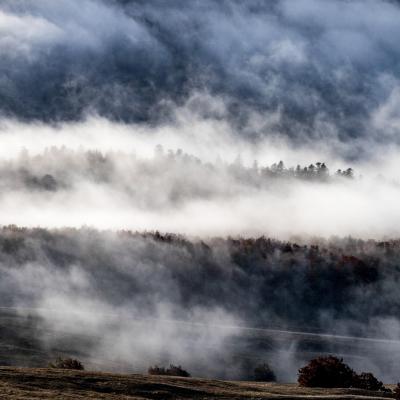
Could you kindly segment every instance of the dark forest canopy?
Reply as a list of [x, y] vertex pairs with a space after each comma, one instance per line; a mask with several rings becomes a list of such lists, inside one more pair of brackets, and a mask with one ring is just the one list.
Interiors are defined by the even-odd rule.
[[[313, 239], [308, 244], [280, 241], [264, 237], [252, 238], [211, 238], [206, 240], [192, 239], [177, 235], [156, 232], [100, 231], [87, 228], [50, 230], [21, 228], [9, 226], [0, 230], [0, 262], [2, 278], [0, 289], [4, 305], [33, 305], [40, 297], [41, 290], [48, 291], [47, 285], [61, 284], [60, 290], [70, 295], [72, 270], [86, 275], [89, 283], [84, 295], [98, 297], [114, 307], [135, 303], [135, 310], [142, 309], [148, 317], [155, 313], [159, 302], [172, 305], [177, 318], [197, 307], [219, 307], [254, 326], [287, 326], [324, 331], [340, 331], [340, 322], [347, 321], [353, 334], [365, 334], [364, 329], [374, 320], [396, 317], [400, 311], [400, 298], [398, 287], [400, 276], [400, 239], [381, 242], [351, 238]], [[381, 334], [370, 327], [369, 334]], [[45, 282], [35, 282], [41, 275]], [[18, 274], [25, 271], [26, 279]], [[60, 284], [60, 276], [64, 276]]]

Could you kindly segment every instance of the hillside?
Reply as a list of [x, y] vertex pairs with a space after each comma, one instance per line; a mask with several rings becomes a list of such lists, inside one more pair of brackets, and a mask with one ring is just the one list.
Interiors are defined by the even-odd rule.
[[294, 384], [266, 384], [246, 382], [234, 382], [188, 378], [180, 378], [139, 375], [121, 375], [105, 373], [41, 369], [29, 369], [0, 367], [0, 398], [15, 399], [85, 399], [89, 398], [104, 399], [209, 399], [277, 399], [281, 398], [302, 399], [375, 399], [392, 398], [392, 395], [353, 389], [316, 389], [300, 388]]
[[295, 382], [298, 369], [315, 356], [333, 354], [340, 356], [358, 372], [372, 372], [383, 381], [396, 383], [399, 379], [398, 339], [386, 327], [396, 329], [400, 306], [398, 286], [396, 282], [400, 281], [400, 241], [384, 242], [356, 240], [351, 238], [324, 240], [315, 238], [312, 243], [284, 242], [264, 237], [254, 238], [215, 238], [199, 239], [170, 234], [102, 231], [91, 229], [31, 229], [12, 226], [0, 229], [0, 291], [2, 302], [0, 309], [0, 359], [3, 366], [42, 367], [59, 355], [79, 358], [90, 369], [101, 369], [120, 373], [143, 372], [152, 364], [180, 363], [195, 376], [234, 380], [247, 380], [258, 363], [269, 362], [280, 381]]

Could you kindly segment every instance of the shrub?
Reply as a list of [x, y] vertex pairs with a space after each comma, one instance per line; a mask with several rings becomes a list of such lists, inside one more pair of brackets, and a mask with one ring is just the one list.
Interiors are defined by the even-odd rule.
[[[380, 381], [371, 373], [362, 372], [361, 374], [357, 374], [347, 365], [343, 361], [343, 360], [333, 356], [329, 356], [327, 357], [319, 357], [310, 361], [309, 364], [299, 370], [299, 376], [298, 381], [300, 386], [333, 388], [340, 387], [344, 388], [351, 387], [374, 391], [383, 391], [388, 392], [390, 389], [385, 388], [382, 382]], [[400, 383], [399, 385], [399, 400], [400, 400]]]
[[156, 365], [153, 367], [149, 367], [148, 370], [148, 374], [151, 375], [167, 375], [166, 370], [164, 367], [159, 367]]
[[353, 386], [355, 372], [347, 365], [343, 361], [343, 360], [333, 356], [328, 356], [324, 357], [319, 357], [312, 360], [304, 367], [299, 370], [298, 382], [300, 386], [311, 387], [317, 387], [336, 388], [340, 387], [345, 388]]
[[58, 357], [54, 363], [49, 363], [49, 368], [63, 369], [78, 370], [84, 370], [84, 366], [83, 365], [80, 361], [76, 359], [68, 358], [62, 359], [64, 358]]
[[274, 373], [267, 363], [263, 363], [255, 367], [254, 372], [254, 380], [260, 382], [271, 382], [276, 381], [276, 377]]
[[156, 365], [153, 367], [149, 367], [148, 372], [149, 375], [164, 375], [173, 376], [186, 377], [190, 377], [190, 374], [180, 366], [176, 366], [172, 364], [169, 365], [171, 366], [167, 369], [163, 367], [159, 367]]
[[190, 374], [185, 370], [180, 367], [182, 366], [175, 366], [171, 364], [169, 368], [167, 370], [167, 374], [171, 376], [190, 377]]
[[399, 382], [394, 390], [395, 396], [395, 398], [396, 400], [400, 400], [400, 384]]
[[353, 386], [357, 388], [369, 390], [374, 391], [381, 391], [385, 390], [383, 383], [376, 378], [372, 373], [368, 373], [364, 372], [360, 374], [355, 376]]

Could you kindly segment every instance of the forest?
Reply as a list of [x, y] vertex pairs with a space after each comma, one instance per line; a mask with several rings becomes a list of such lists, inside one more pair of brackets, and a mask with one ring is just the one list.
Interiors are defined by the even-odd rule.
[[[42, 229], [27, 229], [11, 226], [2, 228], [0, 239], [2, 273], [11, 277], [23, 268], [46, 270], [66, 274], [76, 267], [88, 274], [96, 292], [115, 305], [134, 300], [155, 308], [155, 299], [163, 299], [187, 310], [197, 306], [222, 307], [256, 326], [275, 324], [316, 327], [322, 330], [331, 330], [333, 326], [324, 326], [323, 314], [331, 315], [332, 320], [347, 320], [364, 325], [375, 318], [388, 318], [398, 316], [400, 300], [396, 287], [400, 277], [400, 267], [399, 263], [400, 241], [377, 242], [372, 240], [364, 241], [351, 238], [317, 239], [310, 244], [283, 242], [263, 237], [255, 238], [212, 238], [207, 240], [191, 239], [172, 234], [99, 231], [87, 228], [50, 230]], [[26, 297], [29, 302], [36, 300], [28, 287], [11, 288], [9, 279], [5, 279], [1, 289], [8, 293], [9, 305]], [[21, 296], [14, 296], [22, 291]]]
[[[388, 324], [395, 330], [400, 307], [400, 296], [397, 286], [400, 279], [400, 241], [359, 240], [352, 238], [313, 239], [308, 242], [296, 241], [280, 241], [265, 237], [194, 238], [156, 232], [100, 231], [89, 228], [54, 230], [8, 226], [0, 230], [0, 264], [2, 279], [0, 285], [4, 308], [26, 310], [40, 317], [45, 325], [74, 335], [81, 334], [97, 337], [99, 329], [104, 336], [102, 344], [113, 357], [127, 357], [126, 346], [140, 347], [147, 354], [144, 360], [159, 360], [170, 345], [168, 352], [191, 368], [207, 350], [201, 338], [208, 337], [212, 343], [219, 343], [218, 361], [212, 363], [221, 374], [221, 359], [232, 356], [238, 351], [249, 352], [241, 344], [234, 352], [227, 344], [232, 336], [243, 336], [242, 328], [269, 329], [372, 339], [366, 354], [373, 354], [373, 364], [381, 374], [386, 372], [379, 358], [389, 349], [379, 347], [386, 342], [390, 349], [396, 345], [387, 329]], [[151, 339], [147, 330], [135, 337], [130, 337], [135, 321], [158, 321], [156, 337]], [[187, 335], [181, 323], [198, 326], [199, 332]], [[332, 344], [320, 345], [301, 344], [304, 348], [329, 349]], [[120, 344], [113, 342], [115, 335], [126, 339]], [[270, 345], [273, 352], [279, 352], [279, 343]], [[180, 338], [174, 346], [168, 344], [172, 337]], [[177, 321], [177, 326], [170, 326], [166, 321]], [[251, 347], [264, 346], [256, 341]], [[300, 356], [298, 363], [305, 360]]]
[[[211, 189], [206, 186], [216, 186], [214, 175], [232, 182], [233, 185], [243, 184], [250, 187], [258, 188], [267, 187], [275, 181], [280, 180], [296, 179], [305, 181], [326, 183], [336, 181], [340, 178], [354, 178], [353, 168], [337, 169], [334, 173], [330, 173], [327, 165], [323, 162], [311, 163], [307, 166], [286, 167], [282, 160], [271, 165], [261, 165], [255, 160], [251, 166], [245, 166], [239, 156], [232, 162], [223, 161], [219, 158], [214, 162], [203, 162], [198, 157], [185, 153], [182, 149], [165, 151], [161, 145], [157, 145], [154, 150], [154, 157], [148, 158], [138, 157], [135, 153], [113, 152], [102, 152], [94, 150], [85, 151], [81, 150], [74, 151], [63, 146], [47, 148], [43, 153], [31, 155], [24, 148], [14, 160], [0, 160], [0, 187], [4, 190], [38, 190], [47, 191], [68, 190], [77, 182], [84, 180], [98, 184], [113, 184], [120, 188], [124, 185], [126, 190], [129, 181], [138, 177], [141, 181], [146, 182], [156, 179], [160, 181], [175, 179], [175, 185], [182, 184], [186, 185], [186, 194], [196, 194], [196, 189], [205, 196]], [[176, 189], [176, 196], [185, 195]]]

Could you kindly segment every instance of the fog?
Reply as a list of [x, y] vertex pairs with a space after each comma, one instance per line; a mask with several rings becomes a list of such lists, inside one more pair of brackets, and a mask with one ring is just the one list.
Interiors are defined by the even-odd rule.
[[[310, 356], [328, 352], [346, 356], [355, 369], [367, 367], [388, 381], [398, 380], [398, 367], [387, 362], [388, 352], [398, 350], [397, 240], [400, 236], [400, 113], [399, 2], [382, 0], [282, 0], [274, 2], [246, 1], [70, 0], [2, 0], [0, 6], [0, 220], [1, 230], [0, 299], [3, 306], [38, 319], [40, 350], [50, 354], [63, 341], [64, 352], [83, 357], [91, 368], [142, 372], [152, 363], [181, 363], [198, 376], [242, 378], [257, 360], [258, 342], [282, 381], [295, 381], [297, 368]], [[245, 241], [239, 245], [228, 238], [276, 238], [268, 257]], [[326, 343], [306, 345], [303, 335], [325, 333]], [[293, 244], [294, 258], [284, 256], [287, 241]], [[121, 239], [125, 230], [140, 232], [129, 239]], [[304, 246], [320, 245], [315, 259], [312, 247]], [[279, 329], [263, 343], [270, 329]], [[370, 348], [362, 339], [373, 338]], [[311, 279], [315, 267], [319, 279]]]
[[[399, 324], [397, 319], [399, 299], [397, 284], [399, 273], [397, 262], [399, 247], [398, 242], [384, 244], [347, 238], [314, 241], [319, 247], [306, 247], [265, 239], [228, 239], [188, 240], [181, 236], [119, 232], [101, 232], [89, 229], [33, 230], [12, 227], [2, 229], [0, 234], [2, 310], [15, 310], [21, 317], [28, 315], [37, 319], [29, 341], [37, 340], [40, 345], [29, 350], [59, 354], [76, 355], [92, 369], [143, 372], [153, 363], [181, 363], [195, 375], [225, 378], [249, 378], [255, 365], [264, 361], [270, 362], [281, 381], [295, 381], [297, 369], [313, 355], [331, 353], [339, 354], [357, 370], [369, 369], [388, 382], [395, 380], [398, 373]], [[38, 365], [32, 359], [28, 364]]]
[[[178, 122], [155, 128], [114, 123], [94, 116], [83, 122], [52, 125], [5, 120], [1, 132], [2, 144], [0, 165], [2, 172], [0, 201], [3, 212], [2, 223], [26, 226], [58, 227], [67, 226], [79, 227], [84, 225], [105, 229], [160, 230], [164, 232], [177, 232], [194, 236], [233, 235], [267, 235], [284, 239], [297, 235], [329, 237], [333, 235], [372, 238], [398, 237], [400, 208], [396, 199], [399, 195], [397, 147], [383, 145], [375, 156], [352, 161], [337, 156], [335, 147], [292, 146], [289, 142], [275, 138], [260, 140], [255, 144], [245, 140], [222, 121], [200, 119], [186, 108], [175, 111], [183, 115]], [[292, 179], [286, 176], [270, 177], [264, 169], [282, 160], [287, 168], [325, 162], [333, 179], [326, 180]], [[50, 190], [38, 190], [41, 185], [32, 183], [49, 174], [55, 179], [55, 187]], [[354, 179], [338, 179], [334, 176], [337, 169], [343, 169], [354, 168]]]

